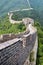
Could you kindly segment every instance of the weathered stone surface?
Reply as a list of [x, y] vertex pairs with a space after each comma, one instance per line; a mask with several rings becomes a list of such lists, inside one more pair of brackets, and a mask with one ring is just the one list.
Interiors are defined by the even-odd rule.
[[[23, 65], [25, 62], [31, 51], [33, 47], [35, 42], [35, 38], [36, 38], [36, 33], [32, 35], [30, 35], [25, 37], [23, 37], [23, 41], [20, 40], [18, 39], [18, 40], [16, 40], [16, 42], [14, 40], [13, 41], [8, 41], [8, 42], [6, 42], [7, 43], [9, 42], [9, 45], [3, 48], [4, 47], [0, 48], [0, 65], [17, 65], [18, 64], [18, 65]], [[23, 47], [23, 42], [24, 42], [25, 45], [25, 47]], [[26, 43], [24, 41], [26, 41]], [[31, 39], [30, 39], [31, 38]], [[25, 39], [25, 40], [24, 40]]]

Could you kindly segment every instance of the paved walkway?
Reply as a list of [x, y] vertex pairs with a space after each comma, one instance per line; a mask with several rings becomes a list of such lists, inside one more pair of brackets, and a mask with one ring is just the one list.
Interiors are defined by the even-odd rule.
[[32, 51], [34, 51], [34, 63], [33, 61], [32, 65], [36, 65], [36, 61], [37, 55], [38, 43], [38, 37], [36, 37], [36, 39], [34, 47]]
[[15, 23], [21, 23], [23, 21], [16, 21], [11, 18], [13, 14], [12, 12], [11, 14], [9, 13], [8, 12], [9, 18], [10, 23], [14, 24]]
[[[36, 65], [36, 61], [37, 55], [38, 43], [38, 37], [36, 35], [36, 39], [34, 47], [32, 51], [34, 51], [34, 62], [30, 63], [30, 65]], [[29, 28], [30, 34], [34, 34], [37, 30], [36, 28], [31, 25], [33, 24], [29, 24], [27, 28], [27, 31]]]

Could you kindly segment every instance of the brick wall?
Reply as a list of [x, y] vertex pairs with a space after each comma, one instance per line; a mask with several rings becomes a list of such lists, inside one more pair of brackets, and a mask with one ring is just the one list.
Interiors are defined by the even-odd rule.
[[7, 47], [1, 50], [0, 51], [0, 65], [16, 65], [16, 63], [18, 59], [20, 53], [22, 49], [22, 43], [23, 42], [19, 41], [15, 43], [14, 44]]

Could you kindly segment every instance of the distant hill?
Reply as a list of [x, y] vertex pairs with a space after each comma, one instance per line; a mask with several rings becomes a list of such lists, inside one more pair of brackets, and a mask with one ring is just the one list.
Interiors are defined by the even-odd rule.
[[[43, 0], [29, 0], [31, 7], [33, 7], [33, 8], [37, 14], [39, 19], [43, 26]], [[35, 14], [35, 16], [36, 16], [36, 15]]]
[[39, 11], [39, 12], [43, 10], [43, 0], [29, 0], [29, 1], [31, 5], [31, 7], [35, 8], [34, 9]]
[[[32, 8], [33, 8], [39, 12], [39, 13], [42, 12], [43, 12], [43, 0], [2, 0], [4, 1], [0, 0], [0, 16], [1, 16], [10, 11], [14, 11], [16, 9], [29, 8], [30, 6], [28, 5], [30, 4]], [[29, 4], [28, 3], [27, 1], [29, 1]], [[42, 13], [41, 14], [42, 16]]]
[[20, 9], [29, 8], [29, 4], [28, 4], [27, 0], [2, 0], [4, 1], [0, 0], [0, 16], [2, 16], [7, 13], [7, 12], [17, 10], [15, 9]]

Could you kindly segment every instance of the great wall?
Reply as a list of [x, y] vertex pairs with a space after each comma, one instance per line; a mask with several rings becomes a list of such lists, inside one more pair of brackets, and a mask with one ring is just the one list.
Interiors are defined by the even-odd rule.
[[[37, 52], [38, 44], [37, 33], [37, 29], [33, 26], [34, 24], [34, 20], [30, 18], [25, 18], [21, 21], [26, 25], [27, 28], [25, 32], [18, 34], [9, 34], [1, 35], [0, 38], [0, 65], [36, 65], [36, 60]], [[34, 61], [30, 63], [29, 58], [30, 55], [33, 50], [34, 52]]]

